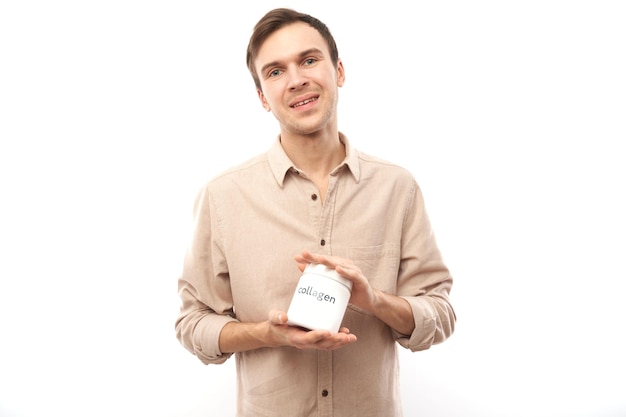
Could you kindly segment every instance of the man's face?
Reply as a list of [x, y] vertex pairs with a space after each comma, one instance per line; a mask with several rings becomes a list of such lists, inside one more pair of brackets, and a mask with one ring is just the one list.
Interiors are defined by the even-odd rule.
[[306, 135], [318, 132], [334, 123], [336, 129], [336, 115], [338, 96], [338, 87], [342, 86], [344, 81], [344, 69], [340, 60], [336, 69], [333, 65], [326, 42], [316, 30], [307, 24], [298, 22], [284, 27], [270, 35], [261, 46], [255, 62], [262, 89], [257, 92], [264, 108], [274, 114], [281, 126], [281, 132]]

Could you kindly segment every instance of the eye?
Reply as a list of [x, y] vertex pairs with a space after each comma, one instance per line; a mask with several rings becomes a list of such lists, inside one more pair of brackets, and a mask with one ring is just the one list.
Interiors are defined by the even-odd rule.
[[268, 77], [275, 77], [281, 74], [281, 70], [277, 69], [273, 69], [275, 70], [270, 71], [268, 75]]
[[304, 65], [309, 66], [315, 64], [317, 61], [317, 59], [313, 58], [308, 58], [304, 61]]

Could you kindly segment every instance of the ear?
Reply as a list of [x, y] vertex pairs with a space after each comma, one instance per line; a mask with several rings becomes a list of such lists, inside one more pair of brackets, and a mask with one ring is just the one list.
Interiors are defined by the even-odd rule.
[[257, 89], [257, 93], [263, 107], [268, 113], [269, 111], [270, 113], [271, 109], [263, 93], [260, 89]]
[[342, 87], [344, 85], [345, 81], [345, 70], [342, 62], [339, 58], [337, 65], [337, 85], [338, 87]]

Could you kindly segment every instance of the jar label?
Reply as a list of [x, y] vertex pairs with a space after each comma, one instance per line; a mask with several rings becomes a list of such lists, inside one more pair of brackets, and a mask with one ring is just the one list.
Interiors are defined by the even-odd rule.
[[315, 297], [319, 301], [329, 302], [330, 303], [335, 304], [336, 299], [332, 296], [316, 290], [311, 286], [301, 287], [297, 288], [297, 293], [311, 296]]

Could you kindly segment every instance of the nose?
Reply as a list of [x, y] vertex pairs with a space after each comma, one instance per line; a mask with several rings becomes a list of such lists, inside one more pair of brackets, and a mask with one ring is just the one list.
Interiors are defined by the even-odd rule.
[[307, 78], [304, 70], [298, 66], [294, 66], [289, 72], [290, 76], [288, 85], [290, 90], [296, 90], [303, 87], [307, 86], [309, 82]]

